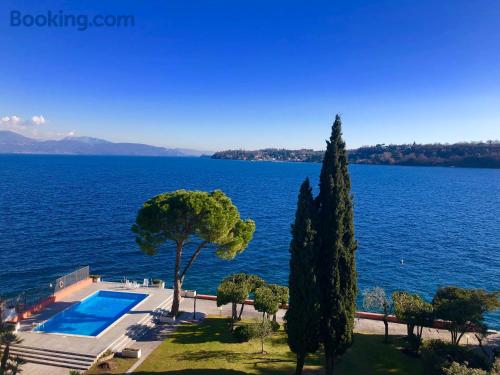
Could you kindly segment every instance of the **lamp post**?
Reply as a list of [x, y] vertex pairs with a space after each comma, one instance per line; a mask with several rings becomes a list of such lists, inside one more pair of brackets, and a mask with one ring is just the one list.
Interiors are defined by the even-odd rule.
[[193, 319], [196, 319], [196, 309], [197, 295], [197, 291], [195, 290], [186, 290], [185, 293], [185, 297], [193, 298], [194, 299], [193, 306]]
[[194, 296], [194, 300], [193, 313], [193, 319], [196, 319], [196, 307], [197, 297], [197, 293], [195, 289], [193, 292]]

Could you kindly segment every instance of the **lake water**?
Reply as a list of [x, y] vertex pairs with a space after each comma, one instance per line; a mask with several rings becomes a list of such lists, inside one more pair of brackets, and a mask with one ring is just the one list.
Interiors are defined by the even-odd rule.
[[[222, 189], [236, 204], [244, 218], [251, 217], [256, 221], [257, 229], [253, 240], [245, 252], [232, 261], [219, 260], [209, 249], [203, 252], [188, 274], [184, 287], [213, 294], [221, 278], [232, 272], [258, 273], [270, 283], [287, 283], [288, 272], [290, 226], [293, 221], [298, 190], [303, 179], [309, 176], [316, 187], [320, 164], [227, 161], [198, 158], [168, 158], [0, 155], [0, 294], [14, 293], [36, 285], [47, 285], [50, 280], [83, 265], [90, 265], [92, 273], [102, 274], [105, 279], [126, 277], [139, 279], [157, 277], [172, 281], [173, 253], [167, 249], [155, 257], [144, 255], [137, 247], [130, 229], [138, 209], [145, 200], [157, 194], [182, 188], [207, 190]], [[352, 165], [351, 170], [355, 208], [356, 237], [358, 241], [357, 260], [360, 290], [377, 285], [389, 290], [403, 289], [420, 293], [430, 300], [437, 286], [447, 284], [500, 290], [500, 170], [447, 168]], [[487, 318], [493, 326], [500, 329], [500, 313]]]

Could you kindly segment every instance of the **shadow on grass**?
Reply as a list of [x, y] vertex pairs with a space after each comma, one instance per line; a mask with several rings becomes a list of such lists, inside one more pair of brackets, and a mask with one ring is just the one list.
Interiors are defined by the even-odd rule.
[[259, 353], [237, 352], [222, 350], [200, 350], [198, 351], [187, 351], [179, 355], [178, 358], [184, 360], [203, 361], [224, 359], [228, 362], [235, 362], [254, 365], [277, 363], [281, 363], [294, 364], [295, 357], [291, 356], [288, 358], [279, 358], [273, 357], [272, 351], [266, 355]]
[[199, 344], [212, 342], [227, 343], [237, 343], [229, 331], [229, 319], [213, 318], [207, 318], [199, 324], [184, 324], [178, 326], [172, 336], [172, 342], [179, 344]]
[[346, 353], [337, 360], [337, 373], [343, 375], [367, 374], [382, 375], [390, 374], [411, 375], [425, 375], [422, 360], [404, 354], [401, 349], [404, 345], [404, 341], [401, 336], [390, 336], [389, 343], [384, 344], [384, 335], [355, 333], [353, 345], [348, 349]]
[[134, 375], [246, 375], [247, 373], [241, 371], [228, 369], [192, 369], [188, 370], [175, 370], [171, 371], [149, 372], [134, 372]]

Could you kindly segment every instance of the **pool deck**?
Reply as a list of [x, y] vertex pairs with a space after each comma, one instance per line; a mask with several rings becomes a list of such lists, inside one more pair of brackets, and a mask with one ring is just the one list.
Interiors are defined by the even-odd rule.
[[[47, 307], [41, 312], [21, 322], [21, 328], [18, 334], [23, 340], [22, 345], [43, 350], [58, 351], [85, 355], [98, 356], [128, 335], [138, 328], [139, 324], [152, 315], [153, 311], [167, 302], [169, 307], [174, 292], [169, 289], [162, 289], [150, 287], [129, 289], [122, 283], [99, 282], [90, 284]], [[148, 294], [149, 296], [109, 327], [97, 337], [76, 336], [38, 332], [32, 332], [35, 326], [49, 319], [63, 310], [100, 290], [105, 290], [122, 292]], [[31, 370], [35, 368], [42, 370], [42, 365], [29, 364], [22, 367]], [[37, 373], [33, 371], [25, 371], [24, 374]], [[66, 374], [70, 371], [65, 369]]]

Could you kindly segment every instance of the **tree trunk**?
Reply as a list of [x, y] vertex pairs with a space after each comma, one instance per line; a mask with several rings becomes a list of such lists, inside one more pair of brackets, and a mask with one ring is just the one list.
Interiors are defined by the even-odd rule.
[[334, 367], [335, 355], [332, 350], [325, 348], [325, 375], [334, 375]]
[[233, 302], [232, 303], [232, 311], [231, 316], [232, 314], [232, 319], [233, 321], [237, 319], [237, 304]]
[[297, 354], [296, 365], [295, 375], [301, 375], [302, 373], [305, 361], [305, 355], [301, 354]]
[[230, 331], [233, 332], [234, 330], [234, 325], [235, 321], [237, 318], [237, 305], [236, 303], [232, 303], [231, 305], [232, 309], [231, 314], [231, 324]]
[[178, 242], [176, 248], [176, 256], [174, 274], [174, 293], [171, 311], [171, 316], [176, 317], [179, 311], [180, 299], [180, 294], [182, 287], [182, 282], [180, 272], [180, 268], [182, 253], [182, 249], [183, 245], [182, 242]]
[[414, 324], [407, 324], [407, 333], [409, 339], [411, 337], [414, 336], [414, 332], [415, 326]]
[[417, 325], [416, 343], [415, 350], [415, 354], [417, 355], [419, 354], [419, 350], [422, 342], [422, 338], [423, 332], [424, 327], [422, 326], [418, 327]]
[[384, 342], [387, 343], [388, 343], [388, 323], [387, 318], [384, 317], [384, 320], [383, 320], [385, 328], [385, 333]]
[[478, 342], [478, 344], [482, 352], [488, 360], [488, 361], [493, 362], [494, 362], [494, 357], [492, 361], [491, 354], [491, 353], [487, 351], [483, 344], [483, 342], [484, 338], [481, 335], [475, 334], [475, 336]]
[[[261, 332], [261, 354], [265, 354], [264, 347], [264, 342], [265, 338], [263, 332]], [[266, 316], [265, 312], [263, 312], [263, 319], [262, 323], [264, 327]], [[262, 326], [262, 330], [264, 329]]]
[[470, 329], [470, 325], [468, 325], [464, 328], [463, 329], [461, 333], [457, 332], [456, 346], [457, 345], [459, 345], [459, 343], [466, 332]]
[[238, 320], [241, 320], [243, 311], [245, 304], [243, 303], [242, 302], [240, 312], [238, 318]]

